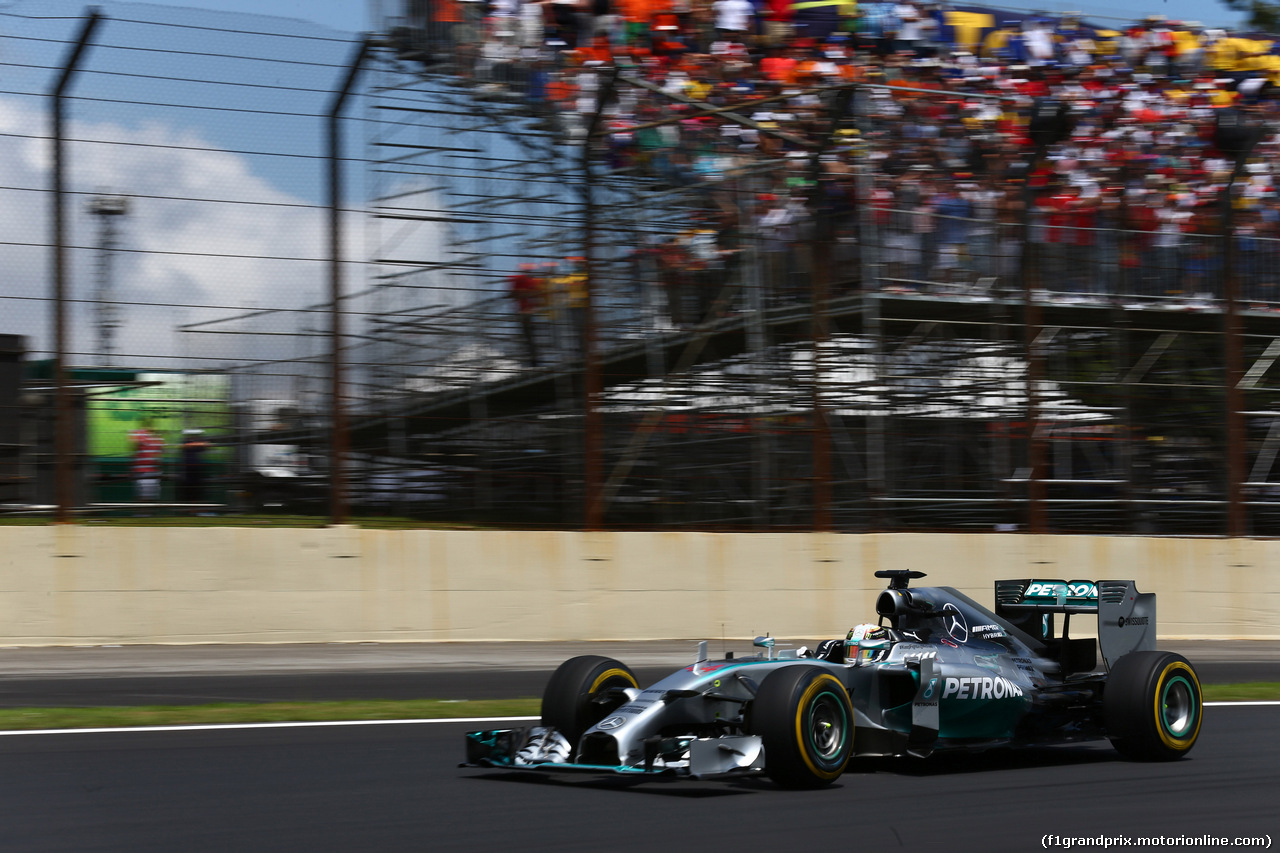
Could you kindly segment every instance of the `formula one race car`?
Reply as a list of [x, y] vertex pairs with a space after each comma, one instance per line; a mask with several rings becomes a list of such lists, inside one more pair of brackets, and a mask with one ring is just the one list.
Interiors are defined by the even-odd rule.
[[[551, 677], [543, 697], [540, 727], [468, 732], [465, 766], [519, 770], [617, 774], [632, 777], [718, 777], [764, 773], [786, 788], [818, 787], [839, 778], [851, 758], [863, 756], [925, 756], [940, 750], [1051, 744], [1107, 738], [1125, 758], [1150, 761], [1181, 758], [1195, 745], [1203, 717], [1200, 683], [1190, 663], [1180, 655], [1155, 650], [1156, 624], [1155, 594], [1139, 594], [1133, 581], [997, 580], [993, 613], [951, 587], [907, 588], [922, 572], [897, 570], [875, 573], [890, 582], [877, 601], [878, 624], [858, 625], [842, 640], [825, 640], [814, 649], [777, 649], [773, 637], [756, 637], [757, 654], [709, 661], [703, 641], [695, 662], [643, 690], [623, 663], [600, 656], [579, 656], [564, 662]], [[1098, 639], [1069, 637], [1070, 617], [1096, 613]], [[1055, 636], [1055, 619], [1061, 616], [1061, 633]], [[1099, 645], [1105, 667], [1097, 667]]]

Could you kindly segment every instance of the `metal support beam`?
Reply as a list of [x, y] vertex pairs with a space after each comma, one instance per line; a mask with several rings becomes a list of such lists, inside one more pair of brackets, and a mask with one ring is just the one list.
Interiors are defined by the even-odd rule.
[[1040, 425], [1040, 410], [1039, 399], [1043, 370], [1039, 332], [1042, 314], [1040, 305], [1035, 298], [1035, 280], [1031, 260], [1031, 228], [1033, 200], [1030, 179], [1043, 155], [1043, 146], [1037, 145], [1023, 179], [1023, 221], [1020, 266], [1023, 294], [1023, 322], [1026, 368], [1025, 386], [1027, 431], [1028, 501], [1027, 527], [1031, 533], [1045, 533], [1049, 527], [1045, 503], [1044, 468], [1044, 439]]
[[1178, 337], [1178, 332], [1164, 332], [1159, 335], [1123, 380], [1125, 384], [1130, 385], [1143, 382], [1147, 373], [1154, 364], [1172, 345]]
[[597, 101], [582, 143], [581, 164], [584, 186], [584, 248], [585, 302], [581, 345], [584, 358], [584, 528], [589, 531], [603, 530], [605, 500], [603, 470], [603, 420], [599, 409], [603, 388], [598, 348], [596, 311], [597, 305], [595, 266], [596, 223], [594, 173], [590, 164], [595, 132], [604, 108], [614, 93], [620, 69], [614, 68], [598, 91]]
[[812, 423], [813, 530], [822, 532], [832, 530], [831, 435], [823, 391], [824, 375], [823, 362], [830, 336], [829, 310], [831, 250], [834, 237], [832, 224], [826, 210], [823, 189], [822, 155], [831, 147], [840, 124], [849, 111], [854, 90], [845, 87], [837, 92], [830, 107], [827, 127], [820, 144], [810, 155], [809, 170], [810, 191], [809, 208], [815, 222], [815, 236], [811, 261], [811, 329], [813, 364], [812, 389]]
[[343, 317], [342, 144], [340, 124], [342, 110], [361, 69], [372, 49], [372, 39], [366, 34], [358, 45], [327, 113], [327, 153], [330, 239], [331, 425], [330, 460], [330, 523], [336, 525], [345, 524], [348, 518], [348, 498], [346, 474], [348, 435], [344, 394], [343, 335]]
[[66, 360], [68, 345], [66, 310], [67, 290], [67, 258], [64, 144], [64, 97], [81, 60], [103, 15], [97, 7], [89, 8], [76, 40], [64, 62], [52, 93], [53, 190], [54, 302], [53, 328], [56, 396], [54, 449], [55, 453], [55, 520], [60, 523], [70, 522], [75, 490], [74, 477], [74, 413], [68, 381]]
[[1249, 369], [1242, 379], [1240, 384], [1243, 389], [1255, 389], [1263, 377], [1280, 356], [1280, 338], [1274, 338], [1263, 354]]
[[1259, 451], [1249, 475], [1249, 481], [1253, 483], [1266, 482], [1270, 476], [1271, 472], [1280, 449], [1280, 418], [1273, 418], [1269, 426], [1267, 435]]
[[1247, 522], [1243, 496], [1246, 457], [1242, 379], [1243, 345], [1238, 303], [1238, 281], [1236, 276], [1234, 209], [1232, 198], [1235, 181], [1242, 173], [1248, 152], [1237, 157], [1231, 178], [1223, 189], [1224, 273], [1224, 388], [1226, 429], [1227, 517], [1227, 536], [1240, 537], [1247, 534]]

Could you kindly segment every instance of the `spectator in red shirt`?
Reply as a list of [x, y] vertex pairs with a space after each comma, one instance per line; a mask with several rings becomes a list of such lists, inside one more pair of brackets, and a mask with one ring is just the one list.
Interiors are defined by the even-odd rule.
[[164, 440], [152, 427], [152, 422], [149, 418], [143, 420], [140, 427], [130, 433], [133, 451], [133, 461], [132, 474], [135, 485], [135, 493], [138, 500], [144, 502], [156, 502], [160, 495], [160, 482]]
[[765, 0], [764, 30], [765, 36], [765, 43], [770, 46], [785, 45], [791, 37], [793, 16], [791, 0]]
[[536, 367], [540, 364], [534, 321], [535, 315], [542, 308], [543, 294], [543, 281], [534, 275], [535, 264], [520, 264], [519, 272], [511, 276], [509, 294], [515, 303], [530, 365]]
[[1097, 189], [1090, 186], [1088, 194], [1083, 187], [1075, 186], [1074, 191], [1074, 200], [1072, 208], [1074, 232], [1067, 248], [1067, 263], [1068, 277], [1076, 289], [1086, 293], [1099, 293], [1102, 289], [1101, 277], [1094, 270], [1097, 218], [1099, 202]]
[[1042, 245], [1041, 285], [1044, 289], [1061, 289], [1062, 279], [1069, 274], [1066, 269], [1067, 252], [1066, 247], [1074, 242], [1075, 211], [1078, 194], [1078, 187], [1060, 186], [1050, 195], [1042, 196], [1038, 203], [1045, 224]]

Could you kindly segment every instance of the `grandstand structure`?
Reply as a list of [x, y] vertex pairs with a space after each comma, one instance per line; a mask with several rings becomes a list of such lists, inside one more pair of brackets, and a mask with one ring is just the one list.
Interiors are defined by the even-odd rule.
[[[884, 222], [870, 204], [828, 205], [821, 196], [824, 156], [875, 128], [865, 85], [820, 87], [809, 93], [826, 124], [803, 145], [695, 181], [616, 154], [608, 107], [647, 85], [627, 69], [581, 69], [575, 109], [556, 112], [531, 94], [537, 66], [475, 62], [406, 17], [390, 15], [364, 82], [367, 276], [348, 300], [354, 501], [361, 511], [395, 511], [443, 521], [627, 529], [1034, 530], [1063, 532], [1270, 535], [1280, 531], [1280, 402], [1271, 369], [1280, 352], [1280, 302], [1236, 298], [1229, 268], [1200, 290], [1139, 299], [1064, 285], [1035, 268], [1025, 228], [1017, 273], [905, 272]], [[292, 398], [324, 411], [322, 354], [293, 351], [260, 361], [295, 383], [288, 392], [264, 387], [255, 396]], [[663, 263], [663, 246], [733, 230], [732, 249], [678, 275]], [[712, 115], [766, 135], [776, 132], [756, 119], [670, 97], [651, 127]], [[784, 235], [768, 222], [778, 185], [794, 187], [793, 200], [817, 215], [792, 219]], [[543, 300], [524, 319], [509, 286], [524, 271], [541, 280]], [[880, 177], [865, 159], [850, 178], [864, 201]], [[1221, 235], [1204, 234], [1207, 250], [1229, 255]]]

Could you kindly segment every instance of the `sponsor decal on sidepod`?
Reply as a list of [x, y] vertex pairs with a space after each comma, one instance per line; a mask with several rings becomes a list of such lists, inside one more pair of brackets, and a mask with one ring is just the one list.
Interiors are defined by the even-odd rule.
[[999, 699], [1023, 696], [1023, 689], [1013, 682], [1002, 676], [977, 676], [973, 677], [946, 677], [943, 698], [954, 697], [958, 699]]

